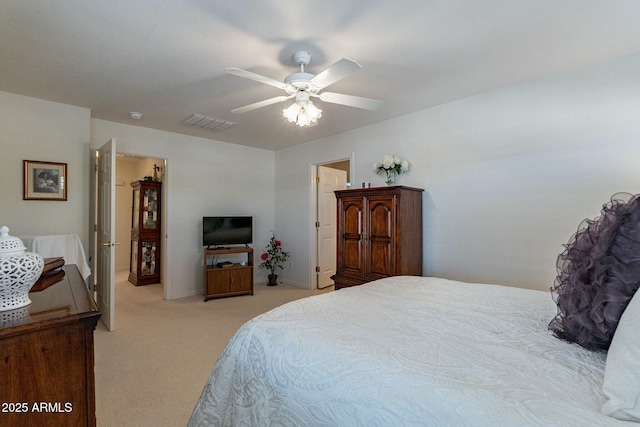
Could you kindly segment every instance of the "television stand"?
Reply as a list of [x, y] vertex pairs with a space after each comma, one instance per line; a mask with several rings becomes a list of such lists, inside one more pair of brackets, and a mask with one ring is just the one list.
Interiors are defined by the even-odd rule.
[[[204, 301], [211, 299], [224, 297], [244, 295], [253, 295], [253, 249], [248, 247], [220, 247], [212, 249], [208, 248], [204, 250]], [[208, 257], [231, 254], [246, 254], [246, 262], [242, 263], [224, 264], [222, 262], [220, 267], [216, 264], [210, 266], [207, 262]]]

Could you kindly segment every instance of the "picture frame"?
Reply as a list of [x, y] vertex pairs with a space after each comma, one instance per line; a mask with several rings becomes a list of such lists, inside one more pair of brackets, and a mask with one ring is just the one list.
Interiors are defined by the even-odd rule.
[[23, 200], [37, 200], [66, 201], [68, 184], [67, 175], [67, 164], [65, 163], [30, 160], [23, 160]]

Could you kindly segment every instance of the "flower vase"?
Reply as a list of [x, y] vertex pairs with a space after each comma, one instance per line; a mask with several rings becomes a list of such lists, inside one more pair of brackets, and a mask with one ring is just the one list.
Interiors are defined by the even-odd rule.
[[277, 275], [275, 274], [268, 274], [268, 281], [267, 285], [270, 286], [274, 286], [278, 285], [277, 280]]
[[395, 172], [393, 169], [390, 169], [386, 170], [386, 177], [385, 181], [386, 185], [390, 186], [393, 185], [395, 177]]

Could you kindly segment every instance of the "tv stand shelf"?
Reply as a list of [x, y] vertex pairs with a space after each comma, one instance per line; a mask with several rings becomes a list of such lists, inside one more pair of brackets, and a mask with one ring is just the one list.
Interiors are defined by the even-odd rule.
[[[212, 249], [204, 248], [204, 301], [215, 298], [244, 295], [253, 295], [253, 249], [249, 247], [230, 247], [222, 248], [218, 247]], [[244, 265], [237, 263], [230, 264], [222, 262], [221, 266], [217, 266], [218, 262], [209, 261], [210, 258], [216, 259], [220, 255], [236, 255], [239, 254], [246, 254], [246, 261]]]

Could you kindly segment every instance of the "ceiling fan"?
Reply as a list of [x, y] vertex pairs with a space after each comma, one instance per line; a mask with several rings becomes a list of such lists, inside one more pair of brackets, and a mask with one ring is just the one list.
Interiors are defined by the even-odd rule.
[[338, 104], [370, 110], [376, 110], [381, 106], [382, 102], [378, 100], [331, 92], [322, 92], [323, 89], [357, 71], [363, 68], [356, 62], [345, 57], [317, 75], [305, 72], [305, 67], [311, 61], [311, 55], [305, 51], [298, 51], [293, 56], [294, 62], [300, 66], [300, 71], [288, 75], [283, 82], [245, 70], [237, 68], [225, 68], [227, 73], [259, 82], [284, 90], [287, 94], [268, 99], [231, 110], [235, 113], [243, 113], [274, 104], [290, 99], [295, 97], [295, 103], [283, 111], [283, 115], [290, 121], [302, 126], [314, 125], [321, 116], [322, 111], [314, 105], [310, 98], [315, 97], [325, 102]]

